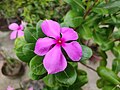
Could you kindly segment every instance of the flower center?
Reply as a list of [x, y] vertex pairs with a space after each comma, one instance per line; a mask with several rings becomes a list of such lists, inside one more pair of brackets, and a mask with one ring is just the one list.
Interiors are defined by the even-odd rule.
[[17, 30], [21, 30], [21, 29], [20, 25], [17, 29]]
[[63, 38], [60, 38], [56, 39], [56, 44], [61, 46], [62, 45], [64, 44], [64, 39]]
[[61, 44], [62, 44], [62, 40], [58, 40], [58, 43]]

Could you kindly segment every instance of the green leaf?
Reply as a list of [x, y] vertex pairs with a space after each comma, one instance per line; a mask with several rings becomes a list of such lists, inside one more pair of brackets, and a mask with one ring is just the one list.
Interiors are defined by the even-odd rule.
[[[78, 78], [77, 76], [78, 80], [77, 78], [77, 83], [80, 87], [81, 87], [87, 83], [88, 83], [87, 73], [84, 71], [79, 69], [78, 71], [77, 69]], [[78, 84], [78, 83], [79, 83], [80, 84]]]
[[105, 42], [101, 44], [100, 48], [104, 51], [107, 51], [113, 48], [114, 46], [114, 42], [112, 41], [105, 41]]
[[31, 70], [29, 73], [29, 77], [33, 80], [37, 80], [41, 79], [46, 76], [45, 74], [41, 75], [38, 75], [34, 74]]
[[36, 35], [37, 33], [37, 38], [41, 38], [45, 36], [46, 35], [42, 32], [41, 28], [41, 24], [43, 21], [44, 20], [39, 20], [36, 26], [36, 31], [37, 31]]
[[35, 43], [37, 39], [38, 39], [36, 35], [38, 35], [36, 33], [36, 29], [33, 27], [26, 27], [24, 31], [24, 35], [25, 39], [28, 43]]
[[79, 13], [76, 12], [72, 10], [68, 12], [64, 18], [64, 24], [70, 27], [75, 27], [79, 26], [82, 22], [83, 21], [83, 17], [80, 16]]
[[117, 75], [120, 71], [120, 59], [114, 59], [112, 65], [112, 69]]
[[58, 84], [56, 80], [55, 75], [50, 74], [48, 75], [47, 76], [43, 78], [44, 83], [48, 86], [50, 87], [54, 87], [58, 86]]
[[118, 46], [113, 47], [113, 51], [112, 49], [114, 55], [118, 58], [120, 58], [120, 44], [116, 45]]
[[114, 39], [120, 39], [120, 30], [118, 31], [113, 32], [113, 35]]
[[84, 8], [82, 1], [78, 0], [63, 0], [66, 2], [71, 5], [73, 9], [79, 12], [80, 10], [81, 12], [81, 9], [85, 10], [85, 6]]
[[35, 56], [34, 52], [34, 48], [35, 44], [33, 43], [27, 43], [29, 44], [25, 44], [22, 49], [24, 54], [25, 56], [26, 54], [27, 59], [30, 60]]
[[84, 45], [80, 45], [82, 46], [82, 57], [80, 61], [87, 60], [91, 57], [93, 53], [92, 54], [92, 50], [88, 47]]
[[106, 66], [107, 64], [107, 60], [106, 59], [102, 59], [101, 61], [100, 59], [100, 66]]
[[97, 80], [97, 87], [100, 88], [104, 87], [105, 83], [106, 82], [102, 79], [98, 79], [100, 80]]
[[112, 85], [109, 86], [107, 85], [103, 87], [102, 90], [120, 90], [120, 88]]
[[30, 68], [33, 73], [37, 75], [42, 75], [46, 73], [46, 71], [43, 65], [43, 57], [37, 56], [35, 56], [35, 58], [34, 56], [30, 62]]
[[17, 57], [24, 62], [29, 62], [28, 57], [29, 56], [24, 55], [23, 51], [23, 47], [26, 43], [25, 39], [23, 38], [25, 37], [19, 37], [21, 38], [17, 38], [15, 41], [15, 49], [14, 47]]
[[120, 78], [111, 70], [105, 67], [101, 67], [103, 66], [99, 67], [98, 67], [97, 71], [99, 76], [108, 81], [108, 82], [112, 82], [111, 83], [116, 85], [120, 84]]
[[99, 45], [101, 45], [103, 42], [102, 37], [98, 32], [94, 31], [93, 32], [93, 36], [94, 42], [98, 44]]
[[19, 50], [19, 48], [23, 47], [26, 43], [25, 39], [23, 38], [25, 37], [21, 37], [16, 39], [14, 45], [15, 43], [15, 48], [13, 49], [18, 50]]
[[76, 80], [74, 84], [69, 87], [68, 90], [83, 90], [80, 88], [88, 82], [87, 73], [85, 71], [81, 70], [77, 70], [77, 75], [78, 75]]
[[96, 7], [97, 8], [93, 8], [92, 11], [100, 15], [104, 15], [108, 14], [108, 10], [104, 8]]
[[82, 25], [82, 29], [81, 27], [77, 30], [79, 30], [80, 37], [81, 37], [86, 40], [88, 40], [92, 38], [92, 30], [86, 25]]
[[69, 85], [68, 86], [73, 84], [76, 80], [77, 76], [76, 70], [69, 64], [68, 64], [66, 69], [63, 71], [56, 74], [55, 75], [55, 76], [58, 81], [59, 82], [65, 85]]

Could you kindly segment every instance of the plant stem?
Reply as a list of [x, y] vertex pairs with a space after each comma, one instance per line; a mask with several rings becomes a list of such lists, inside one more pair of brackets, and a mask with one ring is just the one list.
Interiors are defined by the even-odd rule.
[[97, 72], [95, 69], [81, 62], [80, 62], [82, 65], [90, 69], [95, 72]]
[[96, 1], [92, 4], [94, 5], [91, 5], [91, 6], [85, 13], [83, 17], [84, 20], [86, 17], [90, 12], [95, 5], [99, 0], [94, 0]]

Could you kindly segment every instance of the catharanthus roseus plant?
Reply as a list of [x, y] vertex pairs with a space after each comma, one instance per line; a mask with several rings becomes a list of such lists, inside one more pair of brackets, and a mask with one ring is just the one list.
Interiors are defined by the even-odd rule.
[[[82, 85], [83, 85], [87, 82], [87, 76], [86, 72], [77, 68], [78, 66], [78, 62], [85, 59], [90, 58], [92, 54], [92, 52], [87, 46], [81, 45], [80, 44], [80, 43], [76, 41], [78, 39], [78, 35], [76, 31], [74, 29], [67, 27], [62, 27], [58, 22], [51, 20], [45, 20], [43, 21], [41, 20], [37, 23], [36, 28], [32, 25], [29, 25], [25, 27], [24, 32], [24, 36], [22, 37], [17, 38], [15, 42], [15, 48], [16, 54], [20, 60], [25, 61], [23, 62], [29, 63], [30, 69], [31, 70], [29, 76], [33, 79], [38, 80], [43, 78], [44, 83], [48, 86], [51, 87], [63, 88], [64, 85], [68, 86], [64, 88], [71, 88], [72, 84], [74, 87], [74, 83], [78, 83], [80, 82], [77, 82], [82, 80], [79, 80], [79, 75], [82, 76], [86, 77], [83, 81], [84, 81]], [[87, 49], [86, 53], [90, 53], [87, 57], [87, 54], [85, 57], [85, 54], [83, 50]], [[52, 82], [49, 82], [49, 80], [51, 81], [52, 79]], [[67, 82], [66, 80], [67, 78]]]
[[[120, 79], [119, 75], [120, 69], [120, 25], [120, 1], [118, 0], [63, 0], [68, 4], [69, 4], [71, 8], [70, 9], [66, 14], [63, 19], [55, 21], [53, 20], [41, 20], [35, 25], [34, 23], [33, 25], [28, 23], [28, 24], [24, 29], [24, 36], [20, 37], [15, 40], [15, 52], [19, 59], [28, 64], [30, 68], [30, 72], [29, 75], [33, 80], [37, 80], [42, 79], [46, 85], [45, 89], [48, 90], [82, 90], [82, 86], [86, 84], [88, 82], [87, 73], [83, 70], [80, 69], [82, 68], [78, 68], [78, 63], [80, 63], [90, 69], [97, 73], [100, 78], [100, 79], [96, 81], [97, 85], [97, 87], [103, 90], [119, 90], [120, 88]], [[86, 64], [88, 63], [86, 62], [93, 61], [93, 60], [98, 61], [100, 63], [98, 68], [93, 68]], [[111, 51], [111, 52], [115, 57], [116, 58], [112, 61], [108, 60], [109, 55], [106, 55], [107, 51]], [[112, 62], [112, 68], [107, 67], [107, 62]], [[19, 30], [16, 29], [15, 30], [18, 34]], [[59, 21], [63, 21], [64, 22], [59, 22]], [[13, 25], [12, 28], [13, 30]]]
[[[77, 41], [73, 41], [73, 40], [77, 40], [78, 39], [78, 35], [77, 34], [72, 28], [64, 27], [60, 27], [60, 26], [57, 22], [50, 20], [45, 20], [41, 25], [42, 31], [49, 37], [41, 38], [40, 38], [37, 40], [34, 52], [38, 55], [40, 56], [44, 56], [45, 54], [45, 57], [43, 61], [43, 64], [45, 68], [48, 72], [48, 74], [52, 74], [57, 73], [61, 71], [64, 71], [67, 66], [67, 61], [61, 50], [62, 47], [66, 52], [72, 61], [79, 61], [81, 59], [82, 55], [82, 48], [78, 42]], [[70, 41], [72, 42], [69, 42]], [[70, 43], [67, 43], [68, 42]]]

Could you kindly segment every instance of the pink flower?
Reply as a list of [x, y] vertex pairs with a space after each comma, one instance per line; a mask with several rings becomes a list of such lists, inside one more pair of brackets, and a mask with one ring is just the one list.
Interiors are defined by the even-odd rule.
[[13, 23], [9, 25], [9, 29], [12, 30], [13, 30], [11, 34], [10, 35], [10, 39], [14, 39], [18, 36], [19, 37], [24, 36], [24, 32], [22, 31], [24, 28], [25, 27], [21, 24], [22, 25], [18, 25], [17, 23]]
[[61, 48], [63, 48], [72, 61], [79, 61], [81, 59], [82, 55], [82, 49], [80, 45], [77, 41], [74, 41], [78, 39], [78, 35], [77, 34], [72, 28], [64, 27], [60, 27], [59, 23], [56, 22], [51, 20], [45, 20], [41, 25], [42, 30], [45, 35], [49, 37], [41, 38], [40, 38], [37, 40], [34, 52], [38, 55], [41, 56], [45, 55], [43, 62], [43, 64], [49, 75], [50, 74], [54, 74], [59, 72], [64, 71], [67, 66], [67, 62], [66, 59], [63, 54], [61, 50]]
[[10, 86], [9, 87], [8, 85], [7, 90], [13, 90], [15, 89]]
[[33, 90], [33, 87], [31, 87], [27, 90]]

